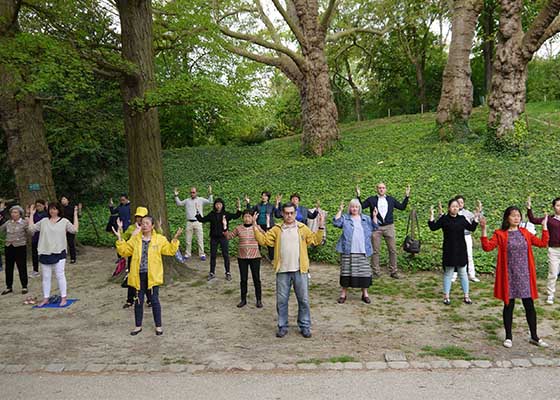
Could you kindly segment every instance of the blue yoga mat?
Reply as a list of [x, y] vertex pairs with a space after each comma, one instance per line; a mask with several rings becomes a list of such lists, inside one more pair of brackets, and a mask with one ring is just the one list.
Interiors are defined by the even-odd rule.
[[41, 307], [35, 306], [31, 307], [34, 308], [41, 308], [39, 309], [47, 308], [67, 308], [80, 299], [67, 299], [67, 303], [65, 306], [61, 307], [59, 303], [48, 304]]

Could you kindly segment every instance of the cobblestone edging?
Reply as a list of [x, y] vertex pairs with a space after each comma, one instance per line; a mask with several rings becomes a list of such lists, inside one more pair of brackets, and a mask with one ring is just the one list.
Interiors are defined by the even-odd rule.
[[283, 364], [267, 363], [251, 364], [243, 362], [235, 363], [187, 364], [129, 364], [67, 363], [37, 364], [0, 364], [0, 374], [35, 373], [70, 374], [77, 373], [91, 374], [130, 373], [183, 373], [192, 374], [201, 373], [246, 372], [253, 371], [258, 372], [291, 371], [349, 371], [410, 370], [440, 370], [444, 369], [453, 370], [503, 368], [560, 367], [560, 358], [522, 358], [518, 359], [491, 361], [487, 360], [444, 360], [422, 361], [389, 361], [357, 362], [293, 363]]

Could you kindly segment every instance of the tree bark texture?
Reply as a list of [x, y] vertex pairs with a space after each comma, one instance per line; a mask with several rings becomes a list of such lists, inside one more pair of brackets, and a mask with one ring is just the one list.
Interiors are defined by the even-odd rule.
[[477, 20], [482, 8], [482, 0], [456, 0], [453, 5], [452, 24], [452, 36], [447, 63], [443, 75], [442, 90], [437, 112], [436, 121], [441, 139], [450, 139], [459, 133], [468, 132], [468, 120], [472, 112], [473, 98], [473, 86], [471, 80], [470, 56], [474, 37]]
[[485, 91], [486, 96], [488, 97], [491, 91], [492, 69], [494, 54], [495, 35], [494, 27], [494, 23], [496, 0], [484, 0], [484, 5], [481, 17], [481, 23], [484, 37], [483, 39], [482, 50], [484, 63]]
[[232, 31], [224, 26], [219, 26], [222, 33], [235, 39], [253, 43], [274, 52], [276, 56], [267, 56], [250, 52], [240, 46], [228, 46], [229, 50], [250, 59], [276, 67], [284, 73], [297, 87], [299, 91], [302, 111], [302, 149], [304, 154], [310, 155], [321, 156], [336, 146], [340, 138], [340, 134], [338, 126], [338, 115], [332, 92], [327, 62], [324, 50], [326, 39], [326, 32], [330, 18], [332, 7], [327, 10], [328, 15], [319, 16], [319, 6], [317, 0], [287, 0], [285, 9], [278, 0], [273, 2], [294, 35], [300, 47], [301, 54], [293, 51], [282, 44], [271, 21], [261, 12], [261, 18], [271, 34], [272, 40], [267, 41], [255, 36]]
[[[51, 168], [51, 154], [46, 139], [42, 105], [32, 94], [23, 94], [18, 90], [19, 72], [7, 65], [3, 65], [0, 59], [0, 128], [4, 131], [8, 149], [8, 162], [14, 173], [18, 198], [21, 205], [26, 206], [40, 198], [52, 201], [56, 199], [56, 195]], [[20, 31], [17, 23], [19, 8], [19, 3], [12, 0], [0, 0], [0, 43], [11, 40]], [[30, 190], [30, 184], [38, 184], [38, 190]]]
[[543, 7], [526, 32], [523, 31], [522, 22], [523, 0], [502, 0], [498, 37], [492, 75], [492, 91], [488, 101], [489, 109], [488, 126], [491, 131], [495, 132], [495, 138], [500, 141], [506, 140], [514, 131], [515, 123], [525, 111], [526, 91], [526, 84], [529, 61], [542, 44], [553, 33], [548, 29], [560, 11], [560, 0], [549, 0]]
[[167, 209], [164, 190], [161, 138], [157, 108], [146, 108], [142, 106], [146, 92], [155, 88], [154, 71], [154, 61], [151, 0], [118, 0], [117, 4], [121, 23], [122, 57], [136, 67], [136, 74], [124, 75], [120, 84], [123, 101], [125, 134], [127, 144], [129, 179], [129, 190], [131, 201], [134, 206], [146, 206], [156, 221], [161, 217], [165, 234], [169, 236], [169, 228], [167, 220]]

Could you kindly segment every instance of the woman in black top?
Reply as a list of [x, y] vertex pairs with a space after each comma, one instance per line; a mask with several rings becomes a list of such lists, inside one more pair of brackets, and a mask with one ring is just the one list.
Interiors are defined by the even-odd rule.
[[238, 219], [241, 215], [241, 204], [239, 199], [237, 199], [237, 211], [235, 214], [229, 213], [225, 211], [225, 203], [220, 197], [214, 200], [213, 210], [203, 217], [197, 211], [196, 218], [200, 223], [210, 222], [210, 247], [211, 251], [210, 266], [210, 272], [207, 279], [209, 281], [215, 278], [215, 271], [218, 245], [220, 245], [224, 262], [226, 280], [230, 281], [231, 280], [228, 239], [223, 235], [228, 229], [228, 222], [233, 219]]
[[469, 282], [466, 272], [467, 260], [467, 250], [464, 238], [464, 230], [466, 229], [472, 232], [476, 229], [479, 213], [477, 209], [475, 213], [475, 220], [471, 223], [463, 216], [458, 214], [459, 210], [459, 205], [457, 200], [453, 199], [448, 202], [448, 213], [441, 215], [437, 221], [434, 220], [434, 210], [432, 206], [430, 210], [431, 215], [428, 224], [432, 232], [442, 228], [444, 236], [443, 247], [442, 263], [444, 270], [443, 282], [444, 300], [444, 304], [449, 305], [450, 303], [449, 295], [451, 287], [453, 273], [456, 268], [464, 294], [464, 303], [471, 304], [472, 302], [469, 296]]

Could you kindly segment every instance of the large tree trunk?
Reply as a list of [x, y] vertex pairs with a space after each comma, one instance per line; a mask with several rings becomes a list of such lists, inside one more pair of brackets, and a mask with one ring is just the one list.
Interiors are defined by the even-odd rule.
[[527, 127], [519, 126], [518, 135], [515, 135], [517, 122], [524, 123], [519, 117], [525, 112], [526, 86], [528, 64], [535, 52], [541, 47], [542, 43], [558, 31], [560, 26], [551, 26], [560, 11], [560, 0], [548, 0], [525, 33], [522, 26], [523, 0], [502, 0], [498, 38], [493, 66], [492, 83], [492, 91], [488, 101], [490, 110], [488, 118], [488, 129], [493, 133], [499, 147], [514, 148], [522, 147]]
[[437, 127], [441, 139], [449, 139], [468, 133], [468, 121], [472, 112], [473, 98], [473, 86], [471, 80], [471, 74], [470, 57], [477, 20], [482, 8], [482, 0], [456, 0], [453, 5], [452, 24], [452, 36], [447, 63], [443, 75], [442, 90], [436, 118]]
[[300, 82], [296, 82], [300, 91], [301, 99], [303, 126], [302, 142], [304, 154], [322, 156], [334, 147], [340, 139], [340, 132], [337, 124], [338, 116], [336, 105], [332, 93], [328, 70], [328, 66], [324, 50], [325, 42], [325, 33], [321, 28], [319, 23], [318, 6], [316, 1], [312, 1], [313, 5], [308, 5], [306, 1], [295, 1], [295, 11], [299, 18], [299, 22], [307, 40], [302, 44], [302, 54], [305, 59], [306, 68], [302, 72], [302, 78]]
[[[151, 0], [117, 0], [121, 25], [122, 51], [123, 58], [135, 65], [137, 70], [135, 75], [125, 75], [121, 82], [121, 92], [123, 100], [125, 134], [127, 143], [130, 197], [133, 206], [146, 206], [156, 222], [161, 219], [165, 235], [169, 237], [170, 233], [167, 215], [164, 187], [162, 153], [160, 130], [157, 108], [144, 107], [143, 102], [146, 92], [155, 88], [152, 19]], [[165, 258], [165, 281], [171, 281], [179, 275], [184, 275], [186, 268], [179, 266], [173, 259]]]
[[494, 34], [494, 26], [495, 0], [484, 0], [484, 5], [481, 18], [481, 23], [484, 37], [483, 40], [482, 49], [484, 64], [484, 69], [485, 85], [484, 87], [486, 96], [488, 97], [491, 91], [491, 86], [494, 51], [494, 45], [495, 41]]
[[419, 99], [420, 103], [421, 110], [423, 111], [427, 109], [427, 99], [425, 79], [424, 77], [425, 73], [425, 63], [426, 62], [423, 61], [414, 63], [416, 79]]
[[151, 2], [147, 0], [118, 0], [117, 4], [121, 23], [122, 51], [123, 58], [135, 65], [137, 70], [135, 75], [125, 75], [121, 82], [121, 93], [123, 98], [124, 122], [128, 156], [129, 184], [129, 190], [131, 201], [135, 206], [147, 206], [152, 217], [163, 219], [165, 233], [169, 235], [169, 228], [167, 222], [167, 211], [163, 183], [163, 173], [161, 139], [157, 108], [145, 108], [143, 104], [146, 92], [155, 88], [154, 71], [154, 56], [152, 40], [152, 17]]
[[[21, 205], [26, 206], [41, 198], [55, 201], [56, 197], [51, 168], [51, 155], [46, 140], [42, 107], [32, 94], [22, 95], [18, 91], [18, 72], [6, 65], [0, 64], [0, 128], [4, 131], [8, 149], [8, 162], [14, 173], [18, 198]], [[12, 0], [0, 0], [0, 41], [8, 41], [19, 32], [17, 21], [20, 4]]]

